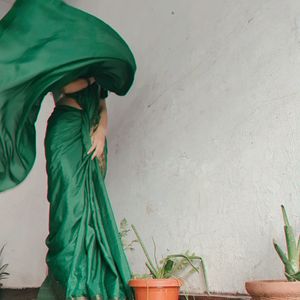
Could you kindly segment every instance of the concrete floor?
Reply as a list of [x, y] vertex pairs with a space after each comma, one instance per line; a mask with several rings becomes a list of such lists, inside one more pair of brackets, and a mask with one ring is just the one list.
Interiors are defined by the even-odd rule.
[[[38, 289], [36, 288], [28, 288], [24, 289], [0, 289], [0, 300], [36, 300]], [[200, 294], [199, 295], [195, 295], [191, 296], [188, 297], [188, 300], [251, 300], [249, 296], [245, 295], [225, 295], [215, 294], [210, 295]], [[187, 298], [182, 295], [181, 294], [179, 300], [187, 300], [185, 299]]]
[[14, 289], [0, 289], [0, 300], [35, 300], [37, 296], [38, 290], [39, 289], [32, 288], [28, 288], [26, 289], [18, 289], [20, 290]]

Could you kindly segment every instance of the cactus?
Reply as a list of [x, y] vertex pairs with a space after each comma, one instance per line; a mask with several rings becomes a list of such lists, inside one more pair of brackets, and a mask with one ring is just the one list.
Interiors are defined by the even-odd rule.
[[281, 205], [282, 213], [284, 222], [284, 226], [285, 238], [286, 242], [287, 254], [283, 251], [277, 243], [273, 239], [273, 244], [275, 249], [284, 265], [285, 269], [285, 275], [288, 281], [300, 281], [299, 254], [300, 256], [300, 239], [297, 240], [294, 234], [294, 231], [291, 225], [290, 225], [286, 211], [283, 205]]

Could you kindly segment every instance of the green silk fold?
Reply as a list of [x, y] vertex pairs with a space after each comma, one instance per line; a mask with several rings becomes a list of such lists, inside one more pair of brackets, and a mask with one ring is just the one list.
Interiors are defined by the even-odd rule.
[[[46, 261], [49, 269], [49, 274], [39, 292], [38, 300], [103, 299], [133, 299], [132, 292], [127, 283], [132, 275], [124, 252], [104, 181], [105, 171], [101, 170], [97, 159], [93, 160], [87, 152], [91, 145], [91, 133], [99, 120], [99, 110], [100, 86], [103, 91], [111, 91], [119, 95], [125, 95], [132, 85], [136, 68], [134, 57], [124, 40], [109, 26], [94, 16], [68, 5], [60, 0], [17, 0], [12, 8], [0, 22], [0, 192], [14, 187], [23, 181], [30, 171], [35, 159], [36, 136], [35, 124], [43, 99], [48, 92], [57, 93], [66, 84], [78, 78], [94, 76], [97, 83], [79, 92], [77, 100], [82, 109], [78, 109], [64, 105], [57, 105], [48, 121], [45, 146], [48, 180], [48, 198], [50, 205], [49, 232], [46, 242], [48, 249]], [[105, 167], [107, 164], [107, 145], [105, 145]]]
[[136, 67], [134, 58], [129, 48], [122, 38], [108, 25], [94, 16], [68, 5], [60, 0], [17, 0], [12, 8], [0, 22], [0, 192], [9, 189], [23, 181], [32, 167], [35, 157], [35, 129], [34, 125], [44, 96], [50, 91], [58, 90], [67, 83], [79, 77], [94, 76], [102, 87], [119, 95], [125, 95], [133, 82]]

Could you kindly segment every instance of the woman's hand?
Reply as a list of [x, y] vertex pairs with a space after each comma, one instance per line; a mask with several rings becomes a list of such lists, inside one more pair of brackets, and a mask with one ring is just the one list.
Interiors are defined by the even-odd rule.
[[104, 151], [105, 141], [106, 134], [105, 129], [106, 128], [102, 127], [99, 123], [99, 125], [95, 131], [93, 132], [91, 137], [92, 141], [92, 145], [87, 154], [89, 155], [89, 154], [93, 153], [92, 158], [92, 160], [96, 157], [100, 158]]

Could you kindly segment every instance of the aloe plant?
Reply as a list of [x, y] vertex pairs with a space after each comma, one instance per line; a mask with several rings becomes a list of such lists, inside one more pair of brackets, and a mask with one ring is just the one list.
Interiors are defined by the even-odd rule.
[[[205, 286], [207, 292], [209, 295], [209, 290], [206, 269], [204, 262], [202, 257], [191, 254], [188, 251], [183, 254], [175, 254], [169, 255], [161, 259], [159, 263], [157, 262], [156, 255], [156, 245], [153, 239], [154, 247], [154, 262], [151, 258], [141, 238], [134, 225], [131, 225], [133, 230], [142, 249], [147, 259], [146, 264], [152, 278], [158, 279], [174, 277], [179, 277], [178, 274], [189, 266], [190, 266], [190, 270], [188, 274], [194, 271], [200, 273], [200, 268], [202, 267], [203, 274]], [[195, 265], [195, 261], [199, 261], [200, 266]]]
[[290, 225], [286, 211], [283, 205], [281, 205], [282, 213], [284, 222], [284, 226], [285, 238], [286, 242], [287, 254], [282, 250], [278, 244], [274, 240], [273, 243], [275, 249], [284, 265], [285, 269], [285, 275], [288, 281], [300, 281], [300, 270], [299, 266], [300, 246], [300, 238], [297, 239], [294, 234], [294, 231], [291, 225]]
[[[2, 285], [1, 280], [2, 282], [2, 280], [7, 278], [9, 274], [7, 271], [6, 273], [6, 271], [8, 264], [0, 264], [0, 288]], [[4, 246], [3, 246], [0, 251], [0, 259], [2, 258], [2, 254], [3, 252]]]

